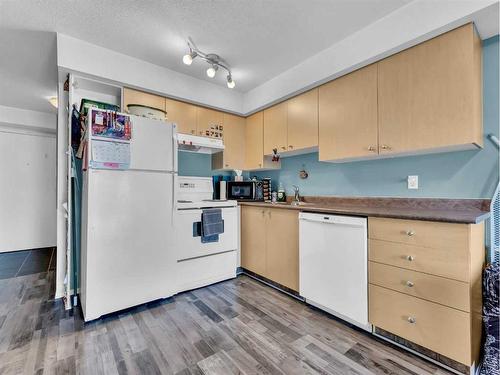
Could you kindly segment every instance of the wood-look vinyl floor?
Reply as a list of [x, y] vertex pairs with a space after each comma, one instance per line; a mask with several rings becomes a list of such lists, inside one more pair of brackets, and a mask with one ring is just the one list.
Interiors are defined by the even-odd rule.
[[73, 314], [64, 310], [61, 301], [53, 301], [54, 271], [0, 280], [0, 374], [218, 374], [389, 374], [400, 375], [444, 374], [448, 373], [428, 362], [379, 341], [367, 334], [351, 328], [326, 314], [245, 276], [193, 291], [180, 294], [170, 299], [145, 305], [84, 324], [79, 313]]

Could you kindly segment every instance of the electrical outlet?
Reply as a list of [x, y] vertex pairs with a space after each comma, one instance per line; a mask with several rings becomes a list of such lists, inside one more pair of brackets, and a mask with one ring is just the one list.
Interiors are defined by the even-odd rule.
[[412, 176], [408, 176], [407, 181], [407, 185], [408, 189], [417, 189], [419, 188], [418, 183], [418, 175], [410, 175]]

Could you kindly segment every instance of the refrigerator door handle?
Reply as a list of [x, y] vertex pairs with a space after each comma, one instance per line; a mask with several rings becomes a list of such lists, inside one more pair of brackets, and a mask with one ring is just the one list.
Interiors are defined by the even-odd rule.
[[175, 217], [177, 212], [177, 208], [176, 206], [177, 200], [176, 195], [177, 173], [173, 172], [175, 173], [172, 173], [172, 206], [171, 210], [172, 214], [172, 226], [174, 226]]
[[176, 173], [178, 172], [178, 150], [177, 129], [177, 124], [173, 123], [172, 126], [172, 151], [173, 155], [172, 156], [173, 168], [173, 172]]

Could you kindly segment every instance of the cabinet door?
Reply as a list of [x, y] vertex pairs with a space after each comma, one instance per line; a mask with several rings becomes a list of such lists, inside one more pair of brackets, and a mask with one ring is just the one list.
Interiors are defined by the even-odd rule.
[[258, 112], [246, 118], [245, 133], [246, 144], [245, 153], [245, 169], [248, 170], [263, 168], [263, 112]]
[[267, 226], [268, 230], [267, 237], [267, 272], [266, 277], [274, 281], [295, 291], [298, 291], [299, 285], [299, 227], [298, 212], [294, 210], [281, 209], [267, 209], [269, 223]]
[[221, 125], [223, 129], [223, 112], [218, 111], [206, 108], [198, 107], [197, 112], [197, 135], [218, 138], [223, 137], [221, 136], [222, 130], [220, 129]]
[[122, 110], [125, 112], [128, 112], [127, 104], [136, 104], [143, 105], [162, 110], [164, 110], [165, 106], [165, 98], [161, 96], [156, 95], [140, 91], [127, 88], [123, 88], [123, 106]]
[[282, 152], [287, 150], [287, 103], [286, 101], [264, 110], [264, 155], [272, 155], [273, 149], [277, 149], [278, 152]]
[[288, 143], [287, 147], [289, 151], [297, 150], [306, 148], [317, 147], [318, 145], [318, 89], [314, 89], [289, 100], [288, 101]]
[[378, 155], [377, 101], [377, 65], [373, 64], [337, 79], [319, 88], [319, 160], [350, 160]]
[[238, 169], [244, 170], [245, 158], [245, 118], [225, 113], [223, 116], [223, 124], [224, 144], [225, 148], [223, 152], [223, 168]]
[[177, 130], [179, 133], [190, 134], [196, 134], [197, 116], [197, 107], [193, 105], [179, 101], [174, 100], [166, 98], [165, 101], [165, 110], [167, 114], [168, 121], [173, 122], [177, 124]]
[[379, 70], [379, 140], [381, 153], [410, 153], [419, 150], [456, 147], [468, 144], [482, 146], [481, 91], [481, 43], [471, 23], [378, 62]]
[[258, 207], [242, 206], [241, 209], [241, 266], [246, 269], [266, 277], [266, 222], [265, 217], [266, 209]]

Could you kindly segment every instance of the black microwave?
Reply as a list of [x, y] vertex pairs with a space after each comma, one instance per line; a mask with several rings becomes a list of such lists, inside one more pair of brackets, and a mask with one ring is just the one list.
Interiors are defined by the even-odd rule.
[[262, 182], [258, 181], [250, 180], [252, 181], [227, 181], [227, 199], [234, 200], [243, 200], [262, 201], [264, 200]]

